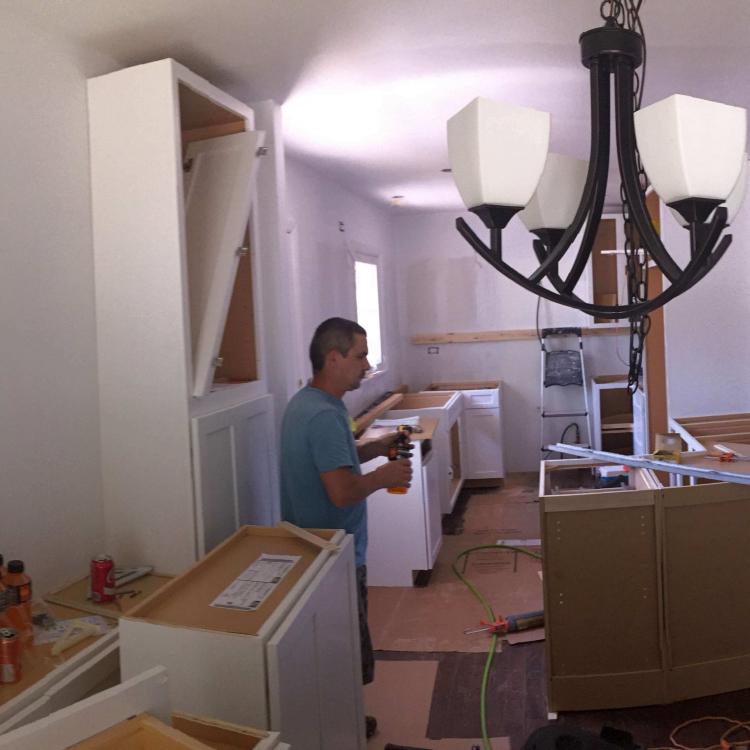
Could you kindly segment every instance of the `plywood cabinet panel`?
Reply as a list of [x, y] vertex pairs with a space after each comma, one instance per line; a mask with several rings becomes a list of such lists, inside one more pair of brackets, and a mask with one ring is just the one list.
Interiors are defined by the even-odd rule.
[[[546, 636], [550, 709], [555, 710], [585, 710], [665, 703], [750, 687], [750, 639], [745, 624], [750, 616], [750, 584], [744, 533], [750, 523], [750, 486], [713, 482], [687, 487], [662, 488], [648, 470], [630, 468], [631, 488], [599, 489], [580, 481], [600, 461], [543, 461], [540, 491], [544, 571]], [[552, 477], [555, 472], [569, 473], [573, 481]]]

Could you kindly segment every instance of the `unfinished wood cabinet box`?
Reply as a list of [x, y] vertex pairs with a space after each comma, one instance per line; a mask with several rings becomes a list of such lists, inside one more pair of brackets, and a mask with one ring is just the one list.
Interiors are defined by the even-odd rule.
[[[586, 470], [598, 462], [582, 460], [542, 462], [540, 487], [548, 680], [548, 703], [550, 710], [587, 710], [666, 703], [750, 687], [750, 636], [745, 625], [750, 615], [750, 569], [745, 538], [750, 518], [750, 486], [714, 482], [691, 487], [661, 487], [650, 472], [632, 469], [634, 489], [555, 493], [554, 473]], [[731, 618], [716, 614], [731, 611]]]
[[141, 714], [122, 722], [90, 738], [71, 746], [70, 750], [256, 750], [269, 750], [278, 746], [278, 742], [264, 733], [227, 724], [223, 726], [219, 723], [185, 715], [175, 717], [172, 727], [149, 714]]
[[169, 58], [90, 79], [88, 89], [103, 491], [107, 548], [119, 563], [152, 565], [163, 573], [179, 573], [244, 523], [273, 523], [278, 515], [272, 404], [264, 365], [260, 294], [260, 237], [276, 212], [256, 210], [260, 199], [267, 205], [275, 194], [275, 159], [260, 169], [258, 156], [266, 134], [255, 129], [256, 112]]
[[737, 443], [750, 444], [750, 412], [701, 416], [672, 418], [669, 422], [671, 430], [680, 433], [689, 450], [713, 450], [714, 443]]
[[[120, 621], [121, 662], [124, 679], [157, 665], [166, 665], [170, 676], [170, 695], [174, 709], [281, 732], [282, 739], [298, 750], [352, 750], [365, 747], [355, 568], [352, 537], [342, 531], [320, 530], [315, 533], [340, 545], [340, 551], [325, 551], [279, 527], [244, 527], [181, 576], [172, 581]], [[301, 557], [267, 600], [255, 612], [214, 607], [210, 604], [263, 553]]]

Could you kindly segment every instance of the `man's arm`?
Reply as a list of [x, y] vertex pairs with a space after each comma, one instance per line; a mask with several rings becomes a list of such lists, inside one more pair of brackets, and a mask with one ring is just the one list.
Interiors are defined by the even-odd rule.
[[412, 474], [411, 461], [407, 459], [399, 459], [382, 465], [373, 471], [363, 475], [357, 474], [347, 467], [339, 468], [335, 470], [321, 473], [321, 478], [329, 498], [334, 505], [341, 508], [355, 505], [377, 490], [390, 487], [410, 485]]

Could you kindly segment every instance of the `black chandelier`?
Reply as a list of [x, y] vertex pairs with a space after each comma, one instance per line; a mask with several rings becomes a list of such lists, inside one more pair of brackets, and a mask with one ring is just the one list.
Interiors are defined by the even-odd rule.
[[[731, 236], [723, 233], [744, 196], [746, 119], [745, 109], [676, 94], [641, 110], [646, 52], [643, 29], [639, 13], [643, 0], [606, 0], [600, 4], [604, 26], [584, 32], [579, 38], [582, 63], [590, 72], [591, 126], [589, 163], [547, 152], [550, 122], [548, 113], [478, 98], [448, 121], [448, 141], [453, 177], [468, 209], [479, 216], [491, 234], [487, 246], [461, 217], [456, 221], [457, 229], [479, 255], [504, 276], [541, 297], [603, 319], [630, 319], [632, 349], [639, 349], [635, 365], [631, 355], [631, 383], [638, 378], [643, 340], [648, 328], [648, 313], [691, 288], [715, 266], [731, 244]], [[575, 291], [590, 258], [604, 206], [610, 155], [610, 77], [614, 78], [615, 121], [628, 279], [628, 304], [598, 305]], [[649, 184], [689, 231], [690, 257], [682, 266], [669, 254], [652, 223], [645, 202]], [[503, 259], [502, 230], [517, 212], [535, 237], [532, 244], [538, 267], [526, 276]], [[659, 268], [670, 285], [655, 297], [648, 299], [647, 270], [649, 259]], [[579, 235], [582, 239], [561, 270], [561, 263]]]

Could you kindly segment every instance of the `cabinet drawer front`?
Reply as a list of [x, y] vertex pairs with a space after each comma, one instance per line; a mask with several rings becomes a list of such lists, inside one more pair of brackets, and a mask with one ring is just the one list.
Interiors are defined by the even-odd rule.
[[481, 408], [494, 408], [499, 406], [498, 390], [477, 390], [475, 391], [463, 391], [464, 401], [464, 405], [466, 409]]

